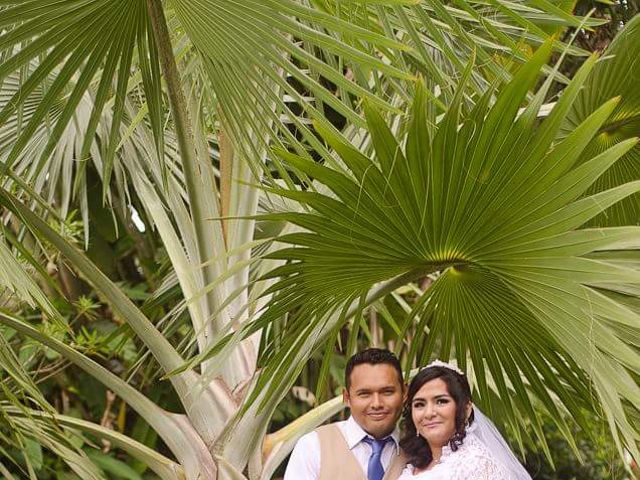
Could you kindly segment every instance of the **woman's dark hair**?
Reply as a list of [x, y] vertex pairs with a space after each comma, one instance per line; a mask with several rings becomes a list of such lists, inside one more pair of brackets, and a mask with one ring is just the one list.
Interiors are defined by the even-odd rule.
[[[413, 379], [408, 389], [407, 400], [404, 407], [402, 419], [402, 425], [403, 437], [400, 441], [400, 446], [408, 457], [408, 462], [418, 469], [424, 468], [430, 464], [433, 458], [431, 450], [425, 438], [416, 434], [416, 427], [412, 418], [412, 401], [419, 390], [428, 382], [439, 378], [445, 382], [449, 395], [454, 399], [456, 407], [455, 426], [456, 431], [449, 441], [449, 446], [455, 452], [463, 442], [466, 435], [465, 426], [466, 420], [466, 407], [471, 400], [471, 392], [469, 384], [465, 376], [461, 375], [449, 368], [437, 366], [422, 369]], [[468, 420], [470, 425], [473, 421], [473, 411]]]

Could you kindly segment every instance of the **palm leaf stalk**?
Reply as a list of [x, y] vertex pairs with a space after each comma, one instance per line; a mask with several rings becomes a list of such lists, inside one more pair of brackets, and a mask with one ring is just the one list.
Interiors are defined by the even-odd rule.
[[[283, 160], [322, 186], [322, 190], [274, 188], [268, 190], [306, 206], [306, 212], [269, 214], [268, 219], [292, 222], [303, 230], [278, 238], [289, 246], [270, 256], [290, 261], [266, 275], [279, 280], [271, 288], [274, 296], [258, 324], [263, 327], [286, 312], [296, 312], [287, 328], [299, 335], [279, 338], [263, 350], [261, 363], [266, 366], [262, 380], [277, 378], [286, 385], [285, 367], [308, 337], [324, 340], [335, 324], [327, 325], [328, 314], [347, 307], [378, 283], [412, 271], [415, 279], [432, 272], [439, 276], [411, 314], [415, 332], [409, 360], [420, 365], [434, 357], [455, 358], [463, 369], [473, 369], [477, 401], [489, 411], [505, 412], [505, 423], [520, 432], [529, 418], [539, 439], [544, 441], [534, 401], [542, 403], [571, 444], [571, 434], [558, 409], [557, 399], [578, 423], [587, 427], [584, 411], [603, 412], [622, 454], [623, 445], [637, 456], [638, 427], [632, 424], [622, 405], [639, 405], [640, 388], [632, 377], [640, 372], [640, 356], [633, 346], [640, 329], [639, 313], [609, 294], [621, 285], [638, 286], [640, 272], [626, 264], [592, 256], [596, 252], [637, 246], [639, 227], [584, 228], [594, 216], [640, 190], [640, 181], [619, 184], [589, 196], [586, 191], [622, 157], [636, 147], [637, 138], [629, 138], [585, 160], [580, 158], [620, 102], [619, 97], [605, 101], [564, 137], [560, 131], [596, 64], [597, 56], [589, 58], [565, 90], [548, 117], [540, 122], [536, 116], [551, 83], [547, 81], [520, 115], [519, 110], [552, 48], [546, 43], [501, 91], [492, 105], [487, 95], [468, 110], [463, 105], [464, 83], [470, 78], [470, 66], [444, 119], [438, 124], [423, 86], [419, 86], [404, 138], [396, 139], [379, 112], [369, 104], [365, 113], [376, 156], [367, 157], [336, 135], [323, 130], [324, 140], [334, 149], [348, 170], [343, 172], [282, 151]], [[498, 390], [498, 398], [491, 392], [490, 383]], [[345, 322], [345, 316], [335, 316], [334, 321]]]
[[[162, 4], [154, 0], [148, 0], [147, 5], [152, 27], [159, 49], [159, 56], [167, 87], [185, 180], [186, 187], [199, 257], [195, 259], [204, 264], [203, 277], [205, 284], [211, 284], [221, 273], [214, 262], [209, 261], [216, 257], [215, 245], [221, 245], [220, 232], [209, 219], [218, 217], [219, 213], [215, 208], [215, 202], [206, 202], [206, 187], [211, 185], [212, 178], [201, 174], [207, 171], [205, 166], [200, 167], [198, 154], [192, 125], [187, 108], [186, 100], [180, 80]], [[211, 312], [217, 311], [221, 300], [215, 298], [216, 291], [212, 290], [207, 296], [206, 316]], [[203, 324], [200, 335], [206, 338], [212, 336], [216, 329], [215, 325]], [[214, 237], [217, 241], [211, 242]]]

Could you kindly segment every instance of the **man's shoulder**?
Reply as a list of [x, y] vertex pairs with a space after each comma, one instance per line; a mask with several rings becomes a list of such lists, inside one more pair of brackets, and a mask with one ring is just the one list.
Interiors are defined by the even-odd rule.
[[313, 445], [318, 445], [318, 433], [315, 429], [303, 435], [297, 440], [296, 444], [296, 448], [303, 447], [307, 447]]
[[332, 433], [336, 428], [343, 436], [345, 435], [346, 421], [337, 421], [315, 427], [315, 429], [301, 436], [296, 443], [295, 447], [296, 449], [319, 448], [320, 442], [320, 436], [324, 436], [328, 433]]
[[353, 421], [349, 419], [350, 420], [338, 421], [323, 425], [317, 428], [316, 431], [326, 439], [324, 440], [337, 441], [341, 437], [351, 448], [358, 442], [354, 440], [360, 436], [360, 432], [358, 432], [359, 427], [354, 428]]
[[315, 429], [301, 436], [298, 440], [296, 446], [301, 445], [307, 446], [318, 445], [320, 440], [320, 435], [328, 433], [332, 431], [337, 428], [344, 436], [345, 421], [336, 421], [338, 422], [333, 422], [316, 427]]
[[326, 424], [322, 425], [318, 427], [310, 433], [321, 431], [333, 430], [334, 429], [338, 428], [341, 432], [344, 431], [347, 422], [345, 421], [335, 421], [337, 422], [333, 422]]
[[320, 461], [320, 443], [316, 431], [311, 431], [301, 436], [297, 441], [290, 457], [285, 474], [284, 480], [318, 480]]
[[301, 436], [298, 440], [294, 448], [285, 473], [285, 480], [317, 480], [320, 474], [321, 452], [320, 436], [318, 432], [326, 432], [325, 428], [339, 427], [345, 422], [335, 422], [330, 424], [321, 426]]

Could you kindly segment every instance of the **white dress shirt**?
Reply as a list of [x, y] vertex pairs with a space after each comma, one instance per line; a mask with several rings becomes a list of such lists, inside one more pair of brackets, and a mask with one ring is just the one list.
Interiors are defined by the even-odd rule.
[[[320, 472], [320, 442], [316, 432], [312, 431], [299, 439], [292, 453], [283, 480], [318, 480]], [[335, 423], [343, 435], [349, 448], [361, 466], [366, 479], [369, 459], [373, 448], [362, 440], [368, 435], [353, 418], [349, 416], [348, 420]], [[382, 466], [386, 471], [394, 455], [399, 452], [398, 439], [398, 432], [396, 428], [391, 435], [393, 442], [387, 443], [384, 447], [381, 457]]]

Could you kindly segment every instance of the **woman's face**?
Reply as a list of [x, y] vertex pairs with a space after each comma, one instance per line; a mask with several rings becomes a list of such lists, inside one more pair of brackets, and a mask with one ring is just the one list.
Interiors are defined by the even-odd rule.
[[456, 431], [456, 402], [449, 393], [447, 385], [442, 379], [436, 378], [424, 384], [413, 398], [411, 404], [412, 418], [418, 433], [427, 440], [428, 444], [432, 447], [440, 448], [447, 444]]

